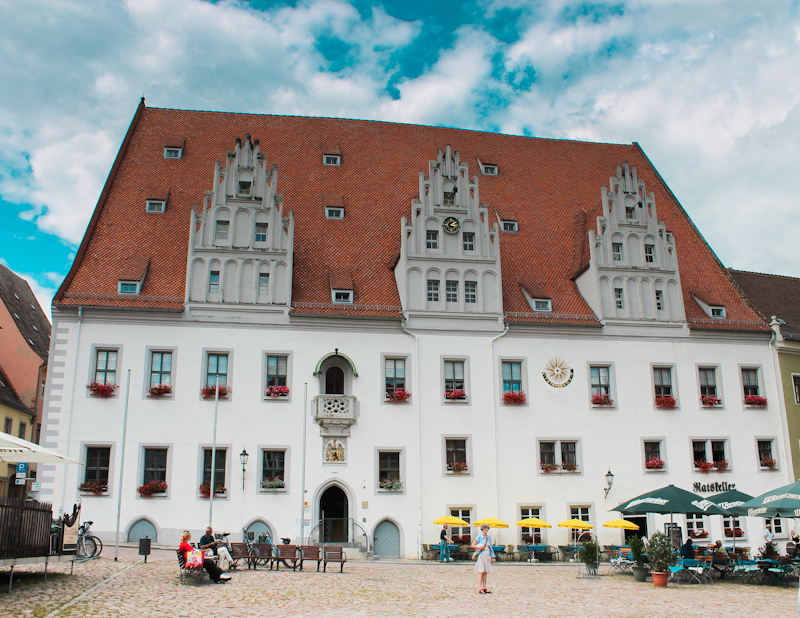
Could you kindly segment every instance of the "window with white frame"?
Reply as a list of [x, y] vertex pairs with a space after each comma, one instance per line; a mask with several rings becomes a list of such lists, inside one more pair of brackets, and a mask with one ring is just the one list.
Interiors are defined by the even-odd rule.
[[646, 440], [643, 442], [645, 459], [645, 467], [648, 469], [663, 469], [663, 459], [661, 455], [661, 440]]
[[[520, 530], [520, 539], [522, 544], [542, 544], [542, 535], [541, 528], [527, 527], [522, 526]], [[541, 516], [541, 507], [520, 507], [520, 520], [535, 518], [539, 519]]]
[[280, 489], [285, 488], [285, 450], [273, 450], [263, 449], [262, 455], [261, 485], [263, 489]]
[[522, 390], [522, 381], [521, 362], [515, 361], [502, 361], [503, 387], [504, 392], [517, 392]]
[[690, 537], [704, 533], [708, 534], [705, 528], [704, 517], [702, 514], [690, 514], [686, 514], [686, 519], [687, 533]]
[[591, 392], [592, 396], [610, 396], [610, 367], [606, 366], [590, 366], [590, 370]]
[[735, 538], [741, 538], [745, 536], [745, 530], [742, 528], [740, 520], [738, 516], [723, 516], [723, 533], [726, 540]]
[[725, 464], [724, 469], [727, 469], [727, 458], [726, 454], [727, 450], [726, 440], [703, 439], [692, 441], [693, 451], [693, 466], [698, 469], [702, 468], [699, 464], [705, 462], [715, 464]]
[[467, 453], [467, 439], [445, 439], [446, 459], [446, 467], [448, 471], [455, 472], [459, 472], [463, 473], [468, 471]]
[[758, 439], [757, 444], [758, 454], [760, 467], [772, 470], [777, 467], [777, 460], [773, 454], [773, 439]]
[[164, 159], [180, 159], [182, 156], [182, 148], [177, 148], [165, 147], [164, 152]]
[[219, 294], [220, 272], [212, 270], [209, 274], [209, 287], [208, 292], [211, 294]]
[[341, 166], [341, 157], [337, 155], [323, 155], [323, 164], [327, 166]]
[[669, 397], [673, 396], [673, 390], [671, 373], [672, 367], [653, 367], [654, 385], [654, 389], [655, 397]]
[[400, 489], [397, 485], [402, 482], [400, 471], [400, 452], [394, 451], [378, 451], [378, 481], [380, 489]]
[[743, 392], [744, 396], [759, 396], [759, 390], [758, 369], [752, 368], [742, 368], [741, 371], [742, 376]]
[[534, 311], [539, 312], [551, 312], [551, 303], [550, 299], [532, 299], [532, 307]]
[[116, 384], [116, 375], [118, 354], [118, 350], [110, 350], [98, 349], [96, 352], [94, 380], [100, 384]]
[[445, 396], [454, 391], [463, 391], [465, 383], [464, 376], [464, 361], [444, 361], [444, 374], [445, 382], [444, 386]]
[[567, 472], [576, 472], [578, 468], [577, 447], [577, 442], [573, 440], [544, 440], [539, 441], [540, 463], [541, 471], [548, 472], [560, 470]]
[[272, 386], [285, 387], [287, 384], [287, 374], [288, 356], [277, 356], [267, 355], [267, 387]]
[[771, 524], [772, 533], [774, 537], [779, 537], [783, 536], [784, 532], [783, 530], [782, 519], [778, 518], [765, 518], [764, 524], [765, 528], [767, 524]]
[[445, 191], [443, 195], [443, 206], [455, 206], [455, 191]]
[[624, 309], [624, 304], [623, 289], [621, 288], [614, 288], [615, 307], [618, 309]]
[[172, 356], [172, 352], [151, 351], [150, 376], [150, 386], [161, 385], [171, 385]]
[[622, 243], [612, 243], [612, 257], [613, 261], [622, 261]]
[[[215, 493], [221, 493], [226, 490], [225, 484], [226, 472], [227, 449], [223, 448], [216, 448], [216, 457], [214, 462], [214, 483]], [[208, 483], [211, 487], [211, 476], [213, 452], [213, 448], [203, 448], [204, 457], [203, 476], [203, 483]]]
[[385, 358], [385, 384], [386, 398], [390, 399], [396, 390], [406, 390], [406, 386], [405, 359]]
[[353, 304], [353, 290], [333, 290], [333, 302], [336, 304]]
[[725, 308], [720, 306], [710, 306], [710, 314], [712, 318], [719, 318], [721, 319], [726, 317]]
[[[591, 506], [571, 506], [570, 509], [571, 515], [571, 519], [575, 519], [586, 522], [590, 522]], [[580, 538], [586, 531], [582, 530], [570, 529], [570, 536], [572, 543], [578, 543]]]
[[465, 282], [465, 304], [477, 304], [477, 282]]
[[230, 222], [228, 221], [220, 220], [216, 222], [215, 235], [215, 239], [220, 240], [227, 240], [229, 236], [230, 226]]
[[794, 391], [795, 401], [796, 403], [800, 404], [800, 376], [794, 375], [792, 377]]
[[[472, 536], [470, 526], [450, 526], [450, 537], [454, 544], [471, 544]], [[468, 523], [471, 523], [471, 508], [450, 508], [450, 515], [458, 518]]]
[[222, 388], [227, 386], [228, 368], [228, 354], [209, 353], [207, 357], [207, 365], [206, 386], [213, 387], [217, 385]]
[[167, 470], [167, 460], [168, 448], [144, 448], [144, 455], [143, 483], [153, 482], [166, 482]]
[[141, 282], [131, 281], [119, 281], [118, 293], [121, 295], [139, 295]]
[[12, 434], [13, 428], [13, 419], [9, 417], [5, 417], [4, 424], [4, 432], [10, 435]]
[[267, 223], [256, 222], [255, 225], [255, 242], [267, 242], [268, 225]]
[[627, 206], [627, 204], [625, 208], [626, 214], [626, 219], [629, 220], [633, 220], [635, 217], [635, 206]]
[[699, 367], [699, 380], [701, 395], [701, 397], [717, 397], [716, 367]]
[[663, 291], [661, 290], [655, 290], [655, 298], [656, 308], [659, 312], [664, 310], [664, 306]]
[[86, 463], [84, 473], [84, 483], [95, 482], [107, 487], [109, 478], [110, 454], [110, 447], [106, 446], [90, 446], [86, 448]]
[[645, 248], [645, 263], [654, 263], [655, 251], [654, 245], [646, 244], [644, 248]]
[[258, 295], [267, 295], [269, 291], [269, 273], [259, 273], [258, 284]]
[[498, 166], [490, 164], [482, 164], [482, 171], [484, 175], [490, 175], [494, 176], [498, 175]]
[[438, 249], [438, 231], [426, 231], [426, 245], [427, 249]]
[[427, 280], [427, 298], [428, 302], [439, 302], [439, 280]]
[[446, 303], [458, 303], [458, 281], [446, 281]]
[[475, 234], [471, 232], [463, 232], [463, 251], [475, 251]]
[[344, 215], [344, 209], [339, 207], [326, 207], [326, 218], [328, 219], [339, 220], [343, 219]]
[[518, 232], [518, 221], [502, 221], [502, 232]]
[[242, 197], [249, 197], [252, 192], [252, 181], [239, 181], [238, 186], [238, 195]]
[[165, 210], [166, 202], [162, 200], [147, 200], [146, 205], [146, 212], [151, 213], [163, 213]]

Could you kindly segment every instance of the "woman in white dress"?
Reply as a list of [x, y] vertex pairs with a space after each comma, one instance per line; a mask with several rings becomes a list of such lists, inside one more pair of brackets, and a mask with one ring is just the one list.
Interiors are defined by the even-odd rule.
[[481, 532], [472, 543], [471, 547], [479, 553], [476, 562], [475, 572], [479, 575], [479, 594], [490, 594], [491, 592], [487, 587], [487, 581], [488, 573], [492, 573], [492, 564], [495, 560], [495, 553], [493, 549], [491, 536], [488, 535], [489, 527], [486, 523], [481, 526]]

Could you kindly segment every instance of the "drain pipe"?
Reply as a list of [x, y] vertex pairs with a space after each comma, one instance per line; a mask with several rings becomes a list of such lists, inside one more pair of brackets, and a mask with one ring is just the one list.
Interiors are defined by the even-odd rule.
[[490, 352], [489, 356], [491, 369], [490, 371], [491, 381], [492, 413], [492, 453], [494, 465], [495, 477], [494, 489], [495, 507], [495, 513], [496, 517], [500, 518], [499, 507], [499, 497], [498, 492], [499, 474], [497, 462], [497, 444], [496, 433], [497, 399], [495, 395], [495, 371], [493, 349], [494, 342], [508, 333], [509, 329], [509, 322], [506, 322], [503, 332], [491, 339], [489, 344]]
[[[70, 455], [70, 446], [71, 430], [73, 415], [77, 374], [77, 365], [80, 345], [80, 338], [82, 323], [82, 306], [78, 306], [78, 321], [75, 345], [75, 350], [73, 364], [73, 379], [69, 413], [67, 422], [66, 439], [64, 453], [68, 458]], [[67, 474], [66, 468], [63, 475], [62, 492], [62, 506], [64, 503], [66, 490]]]
[[788, 432], [788, 427], [785, 427], [787, 420], [786, 410], [784, 408], [783, 388], [779, 360], [776, 368], [776, 359], [778, 355], [777, 347], [780, 324], [775, 316], [773, 316], [770, 325], [772, 332], [770, 342], [770, 355], [774, 378], [776, 384], [778, 408], [780, 418], [781, 440], [783, 446], [782, 451], [783, 466], [789, 473], [788, 479], [794, 482], [794, 469], [791, 463], [791, 444], [787, 442], [786, 436]]
[[419, 400], [420, 396], [419, 385], [419, 343], [417, 335], [408, 330], [405, 325], [405, 317], [401, 322], [401, 326], [404, 331], [414, 339], [413, 380], [413, 393], [417, 393], [413, 397], [412, 403], [414, 407], [415, 419], [416, 446], [417, 464], [416, 468], [418, 524], [417, 529], [417, 559], [421, 559], [422, 512], [421, 507], [421, 448], [420, 417]]

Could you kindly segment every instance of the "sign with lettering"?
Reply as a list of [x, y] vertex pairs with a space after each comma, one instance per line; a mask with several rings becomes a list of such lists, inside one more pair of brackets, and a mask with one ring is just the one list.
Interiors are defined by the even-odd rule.
[[719, 493], [734, 490], [736, 487], [736, 483], [718, 482], [703, 484], [696, 482], [693, 485], [693, 491], [696, 493]]

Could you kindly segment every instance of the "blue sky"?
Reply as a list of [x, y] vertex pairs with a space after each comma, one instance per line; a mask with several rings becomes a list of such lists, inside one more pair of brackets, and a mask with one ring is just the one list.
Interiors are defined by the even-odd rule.
[[246, 112], [347, 117], [460, 127], [524, 135], [641, 144], [724, 263], [735, 268], [800, 276], [800, 216], [800, 20], [797, 1], [698, 0], [599, 2], [497, 0], [372, 2], [365, 0], [306, 0], [297, 2], [177, 0], [1, 0], [0, 46], [4, 60], [0, 75], [0, 259], [29, 280], [44, 306], [48, 304], [70, 264], [140, 96], [145, 95], [149, 106]]

